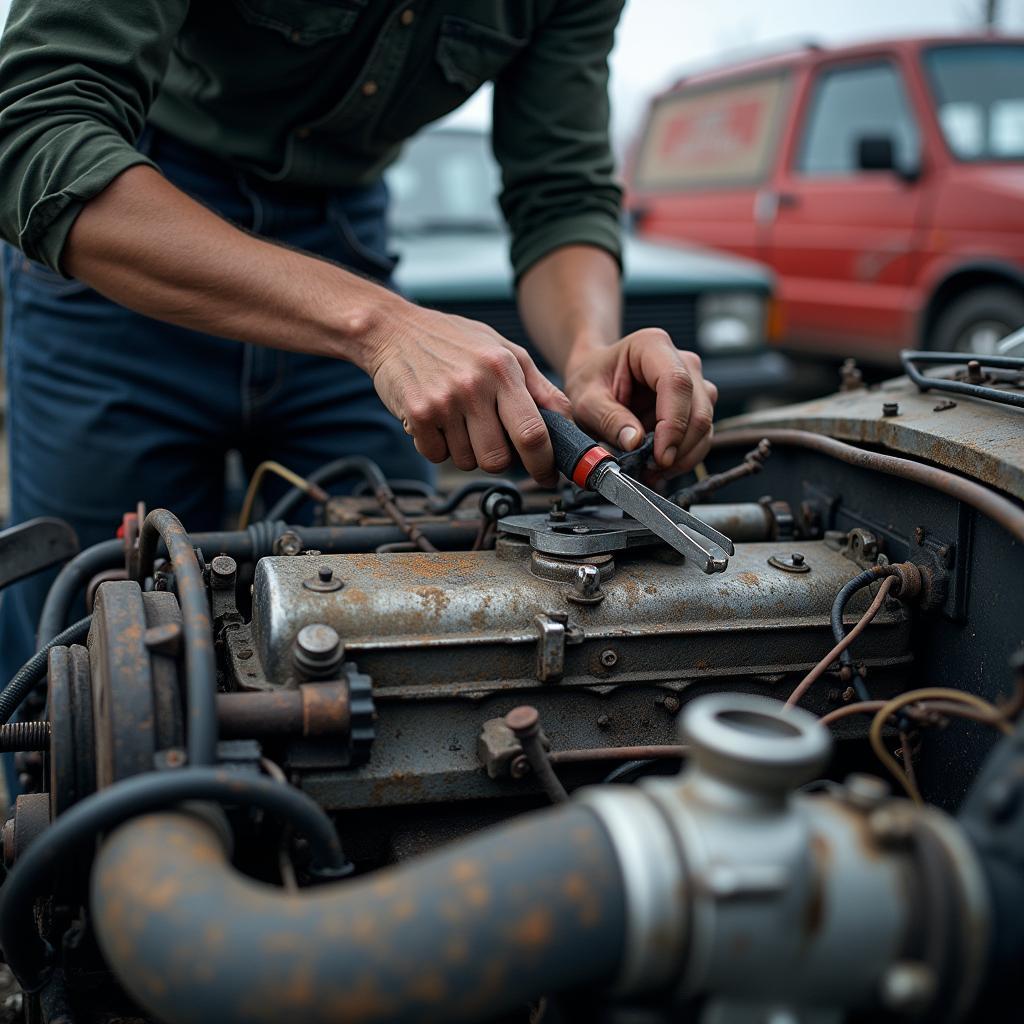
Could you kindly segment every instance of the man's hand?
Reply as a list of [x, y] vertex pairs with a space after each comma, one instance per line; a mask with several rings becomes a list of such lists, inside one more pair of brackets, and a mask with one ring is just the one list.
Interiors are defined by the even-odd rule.
[[549, 434], [536, 408], [541, 406], [571, 417], [573, 411], [567, 398], [542, 375], [524, 349], [508, 341], [483, 323], [420, 308], [399, 300], [386, 320], [385, 333], [371, 344], [373, 354], [366, 364], [380, 398], [414, 439], [417, 450], [431, 462], [442, 462], [450, 455], [455, 465], [461, 470], [483, 469], [494, 474], [506, 470], [512, 462], [509, 439], [529, 473], [544, 486], [558, 482]]
[[654, 328], [637, 331], [613, 345], [586, 351], [578, 357], [569, 356], [565, 373], [565, 389], [572, 403], [574, 419], [582, 429], [622, 449], [630, 450], [640, 445], [647, 430], [654, 429], [654, 458], [660, 470], [679, 472], [690, 470], [707, 455], [711, 442], [714, 405], [718, 396], [717, 388], [702, 377], [700, 357], [691, 352], [678, 350], [664, 331]]

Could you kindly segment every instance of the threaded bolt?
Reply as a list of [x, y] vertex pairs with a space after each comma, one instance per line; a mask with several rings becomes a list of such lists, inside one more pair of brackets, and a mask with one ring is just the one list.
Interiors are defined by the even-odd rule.
[[0, 752], [33, 751], [45, 751], [49, 749], [51, 731], [49, 721], [26, 721], [20, 722], [8, 723], [0, 727]]

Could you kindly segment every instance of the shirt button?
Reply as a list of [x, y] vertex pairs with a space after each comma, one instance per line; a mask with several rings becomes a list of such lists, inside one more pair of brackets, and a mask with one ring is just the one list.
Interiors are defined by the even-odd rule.
[[363, 95], [367, 97], [373, 97], [378, 91], [378, 84], [374, 81], [370, 80], [363, 83], [361, 90]]
[[296, 129], [295, 134], [299, 139], [306, 139], [310, 137], [311, 130], [308, 126], [304, 126]]
[[407, 26], [411, 25], [415, 18], [415, 12], [411, 9], [405, 9], [400, 16], [400, 21], [403, 26]]

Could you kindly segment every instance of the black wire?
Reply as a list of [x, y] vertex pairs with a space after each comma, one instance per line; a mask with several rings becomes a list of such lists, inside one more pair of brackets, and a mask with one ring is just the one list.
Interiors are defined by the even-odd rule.
[[89, 615], [67, 628], [54, 637], [32, 656], [12, 678], [0, 694], [0, 725], [9, 722], [21, 703], [46, 676], [49, 651], [54, 647], [79, 643], [87, 636], [93, 616]]
[[[875, 569], [868, 569], [856, 576], [842, 587], [834, 600], [831, 611], [831, 627], [836, 644], [844, 639], [847, 632], [843, 619], [846, 605], [855, 593], [879, 579], [879, 572]], [[860, 701], [866, 701], [871, 699], [864, 680], [855, 669], [850, 648], [848, 647], [841, 652], [839, 659], [841, 666], [848, 668], [852, 674], [851, 683]]]
[[298, 789], [266, 778], [225, 769], [191, 767], [162, 773], [149, 773], [122, 780], [74, 805], [37, 837], [17, 861], [0, 890], [0, 944], [7, 962], [26, 991], [33, 992], [45, 983], [53, 950], [35, 929], [34, 902], [47, 892], [54, 876], [73, 861], [77, 864], [96, 838], [136, 816], [168, 808], [185, 801], [209, 801], [233, 806], [254, 807], [274, 814], [309, 839], [313, 871], [321, 880], [336, 879], [352, 872], [332, 823], [317, 803]]
[[36, 650], [40, 649], [66, 627], [71, 608], [79, 594], [96, 573], [124, 563], [124, 542], [115, 538], [86, 548], [64, 565], [48, 591], [38, 622], [36, 640]]
[[501, 478], [497, 479], [489, 478], [471, 480], [459, 487], [438, 504], [431, 506], [430, 513], [434, 515], [444, 515], [452, 512], [468, 497], [473, 494], [485, 492], [493, 487], [507, 487], [519, 494], [519, 490], [514, 482]]

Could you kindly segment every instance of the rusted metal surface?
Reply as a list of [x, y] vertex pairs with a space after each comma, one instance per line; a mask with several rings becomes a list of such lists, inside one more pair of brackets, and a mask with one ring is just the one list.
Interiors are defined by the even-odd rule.
[[96, 759], [97, 781], [100, 788], [132, 775], [151, 770], [157, 746], [155, 730], [156, 717], [150, 656], [144, 641], [147, 624], [140, 586], [133, 581], [105, 582], [97, 592], [95, 612], [88, 642], [91, 666], [94, 726], [96, 735]]
[[[307, 791], [333, 809], [459, 801], [512, 795], [510, 780], [490, 777], [475, 753], [483, 724], [527, 700], [540, 710], [554, 750], [675, 745], [673, 712], [693, 694], [724, 687], [784, 696], [832, 645], [829, 614], [834, 595], [857, 571], [856, 565], [822, 542], [801, 544], [811, 571], [798, 575], [771, 568], [766, 560], [780, 549], [770, 544], [742, 545], [728, 570], [711, 581], [677, 563], [619, 553], [614, 576], [603, 583], [604, 602], [583, 607], [566, 600], [565, 584], [532, 574], [529, 556], [514, 559], [495, 552], [320, 557], [346, 585], [334, 594], [312, 594], [301, 586], [307, 570], [301, 558], [264, 558], [257, 571], [252, 635], [228, 639], [233, 659], [245, 650], [246, 685], [275, 689], [296, 683], [287, 651], [300, 629], [312, 622], [329, 624], [345, 642], [346, 656], [374, 678], [378, 719], [373, 757], [367, 765], [339, 774], [329, 772], [330, 752], [285, 755]], [[897, 607], [885, 610], [864, 637], [858, 656], [870, 670], [873, 693], [898, 693], [909, 661], [909, 617]], [[808, 698], [822, 712], [834, 707], [827, 682]], [[537, 608], [548, 629], [537, 629]], [[537, 788], [525, 779], [514, 790]], [[851, 614], [866, 606], [858, 597]]]
[[531, 771], [546, 794], [553, 803], [561, 803], [568, 800], [567, 791], [553, 770], [547, 750], [548, 745], [540, 724], [540, 717], [536, 708], [528, 705], [521, 705], [509, 711], [504, 720], [506, 725], [513, 733], [520, 744]]
[[[716, 435], [712, 443], [719, 448], [745, 444], [755, 435], [767, 436], [776, 444], [800, 447], [818, 451], [849, 464], [925, 485], [964, 502], [991, 518], [1020, 542], [1024, 542], [1024, 509], [979, 483], [932, 466], [863, 449], [802, 429], [757, 429], [750, 431], [736, 428]], [[1024, 450], [1017, 436], [1017, 449]]]
[[52, 812], [55, 817], [95, 790], [96, 783], [93, 705], [90, 677], [89, 652], [83, 645], [53, 648], [49, 654], [48, 677], [48, 705], [51, 729], [50, 760], [50, 795]]
[[92, 906], [100, 943], [107, 960], [134, 999], [167, 1024], [254, 1024], [296, 1020], [309, 1024], [348, 1022], [468, 1022], [487, 1019], [548, 992], [569, 989], [589, 979], [613, 977], [623, 950], [625, 910], [618, 864], [605, 832], [590, 810], [575, 805], [545, 812], [446, 847], [443, 851], [361, 880], [289, 894], [245, 879], [229, 866], [216, 834], [205, 822], [180, 815], [149, 816], [122, 827], [104, 844], [93, 875]]
[[2, 835], [3, 856], [4, 864], [8, 869], [12, 867], [34, 841], [50, 825], [50, 803], [48, 794], [44, 793], [20, 794], [15, 800], [12, 817], [4, 824]]
[[[807, 403], [762, 411], [722, 421], [716, 425], [716, 444], [748, 445], [763, 437], [773, 439], [771, 431], [782, 429], [805, 431], [855, 443], [875, 445], [938, 465], [1024, 500], [1024, 410], [1013, 409], [964, 395], [954, 407], [937, 408], [936, 396], [921, 393], [905, 376], [885, 383], [878, 388], [843, 392]], [[882, 417], [881, 406], [886, 401], [898, 402], [899, 416]]]

